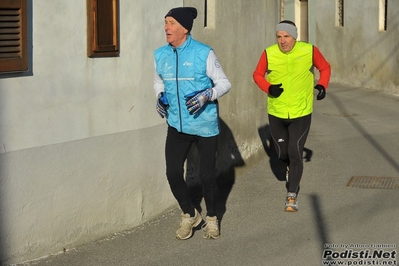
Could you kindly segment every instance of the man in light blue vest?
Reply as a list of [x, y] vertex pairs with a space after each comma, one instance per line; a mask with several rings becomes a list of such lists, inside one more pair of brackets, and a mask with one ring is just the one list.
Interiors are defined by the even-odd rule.
[[187, 239], [192, 236], [193, 228], [197, 227], [202, 221], [201, 215], [194, 207], [189, 194], [189, 190], [184, 178], [184, 164], [192, 144], [196, 144], [200, 158], [199, 168], [207, 214], [204, 226], [205, 233], [204, 237], [208, 239], [217, 239], [220, 235], [216, 209], [218, 194], [215, 169], [219, 130], [218, 99], [229, 91], [231, 86], [212, 48], [207, 45], [192, 39], [190, 32], [192, 28], [193, 22], [197, 15], [197, 9], [190, 7], [178, 7], [170, 10], [165, 17], [165, 29], [167, 45], [161, 47], [154, 51], [155, 70], [154, 79], [154, 88], [157, 98], [156, 108], [161, 117], [166, 118], [168, 126], [165, 151], [166, 161], [166, 174], [172, 192], [182, 211], [182, 219], [176, 234], [176, 239]]

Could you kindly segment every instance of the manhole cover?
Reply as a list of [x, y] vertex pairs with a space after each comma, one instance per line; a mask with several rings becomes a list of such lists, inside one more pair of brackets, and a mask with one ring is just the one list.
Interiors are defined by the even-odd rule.
[[367, 188], [384, 189], [399, 189], [399, 178], [391, 177], [386, 177], [364, 176], [353, 176], [347, 185], [347, 187]]

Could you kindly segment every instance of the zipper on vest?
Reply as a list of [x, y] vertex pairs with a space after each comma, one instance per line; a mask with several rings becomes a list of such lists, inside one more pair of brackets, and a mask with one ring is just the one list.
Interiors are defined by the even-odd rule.
[[176, 91], [179, 114], [179, 118], [180, 128], [181, 133], [183, 131], [181, 109], [180, 99], [179, 94], [179, 90], [178, 73], [179, 71], [178, 66], [178, 53], [176, 49], [177, 48], [174, 48], [174, 52], [176, 56]]

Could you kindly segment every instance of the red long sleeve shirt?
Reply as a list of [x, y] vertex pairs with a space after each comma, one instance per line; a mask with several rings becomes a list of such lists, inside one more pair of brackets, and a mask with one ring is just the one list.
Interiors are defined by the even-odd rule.
[[[313, 45], [313, 65], [320, 71], [320, 76], [319, 80], [317, 84], [323, 85], [326, 90], [327, 90], [328, 85], [331, 73], [331, 68], [329, 63], [325, 59], [317, 47]], [[254, 72], [253, 73], [253, 79], [260, 89], [268, 93], [269, 86], [272, 85], [264, 78], [268, 70], [268, 66], [267, 57], [266, 51], [264, 51], [261, 56]]]

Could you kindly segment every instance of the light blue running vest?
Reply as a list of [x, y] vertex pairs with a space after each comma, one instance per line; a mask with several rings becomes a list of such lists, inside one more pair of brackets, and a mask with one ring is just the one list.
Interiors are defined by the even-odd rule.
[[167, 122], [170, 126], [175, 128], [178, 132], [205, 137], [215, 136], [219, 134], [218, 101], [207, 102], [200, 111], [193, 115], [189, 113], [185, 104], [187, 100], [184, 96], [191, 93], [204, 90], [213, 87], [212, 81], [206, 74], [206, 68], [207, 60], [211, 47], [195, 40], [189, 35], [186, 41], [180, 47], [174, 48], [169, 44], [161, 47], [154, 51], [154, 56], [156, 64], [156, 71], [163, 80], [165, 89], [165, 93], [169, 103], [167, 118]]

